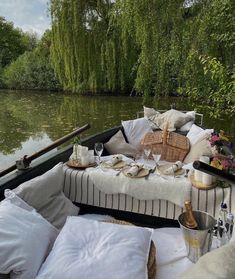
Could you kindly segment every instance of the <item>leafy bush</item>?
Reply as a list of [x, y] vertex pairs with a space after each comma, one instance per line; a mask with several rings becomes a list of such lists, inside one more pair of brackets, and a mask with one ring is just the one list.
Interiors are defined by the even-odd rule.
[[50, 51], [49, 53], [50, 46], [49, 33], [46, 33], [39, 44], [34, 50], [30, 52], [26, 52], [17, 59], [7, 67], [4, 70], [2, 78], [6, 87], [12, 89], [27, 89], [50, 90], [56, 90], [60, 88], [60, 86], [55, 76], [54, 71], [50, 63]]

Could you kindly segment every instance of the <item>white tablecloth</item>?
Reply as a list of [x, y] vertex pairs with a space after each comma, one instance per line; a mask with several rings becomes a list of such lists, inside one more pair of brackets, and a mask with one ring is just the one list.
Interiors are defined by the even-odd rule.
[[[139, 200], [157, 200], [155, 199], [167, 200], [173, 203], [182, 207], [184, 206], [184, 201], [190, 199], [191, 185], [189, 179], [184, 177], [184, 175], [175, 177], [171, 176], [161, 176], [156, 173], [151, 173], [148, 177], [148, 179], [142, 178], [132, 178], [128, 177], [121, 173], [117, 176], [117, 171], [110, 168], [97, 167], [99, 168], [90, 168], [86, 169], [86, 171], [92, 181], [99, 190], [106, 194], [126, 194], [135, 198]], [[108, 160], [108, 156], [105, 158]]]

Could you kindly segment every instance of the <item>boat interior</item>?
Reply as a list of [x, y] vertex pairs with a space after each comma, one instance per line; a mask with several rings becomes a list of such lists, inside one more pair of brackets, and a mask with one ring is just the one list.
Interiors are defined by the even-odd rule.
[[[118, 133], [122, 133], [125, 143], [131, 145], [130, 135], [139, 135], [138, 143], [144, 145], [149, 138], [142, 139], [150, 130], [150, 136], [161, 130], [162, 142], [164, 139], [164, 129], [153, 130], [152, 124], [154, 119], [151, 115], [146, 118], [146, 108], [143, 116], [138, 113], [138, 118], [90, 137], [82, 139], [79, 145], [80, 149], [94, 150], [96, 143], [103, 143], [104, 147], [101, 158], [96, 157], [94, 165], [74, 165], [74, 143], [59, 149], [54, 153], [33, 160], [27, 169], [19, 169], [0, 178], [0, 216], [2, 216], [0, 235], [8, 235], [5, 242], [10, 243], [6, 249], [3, 238], [0, 242], [0, 251], [6, 251], [0, 258], [4, 263], [0, 270], [0, 278], [69, 278], [146, 278], [150, 279], [227, 278], [235, 278], [235, 268], [230, 264], [235, 253], [234, 235], [225, 245], [218, 246], [217, 238], [213, 234], [214, 227], [206, 230], [209, 243], [205, 251], [205, 243], [201, 244], [200, 237], [190, 231], [198, 239], [188, 240], [178, 218], [185, 212], [184, 205], [185, 200], [190, 200], [194, 211], [203, 212], [217, 221], [220, 212], [220, 202], [226, 203], [228, 212], [234, 213], [234, 176], [225, 176], [227, 187], [216, 187], [216, 183], [207, 185], [195, 183], [193, 172], [193, 162], [173, 159], [170, 163], [166, 159], [155, 162], [153, 158], [140, 157], [137, 159], [130, 156], [131, 148], [125, 153], [115, 141]], [[185, 159], [199, 141], [192, 144], [187, 136], [194, 124], [195, 118], [199, 118], [198, 127], [202, 125], [203, 115], [195, 113], [193, 122], [188, 130], [170, 132], [186, 138], [189, 145]], [[209, 131], [200, 127], [193, 138], [200, 133], [204, 140]], [[143, 123], [147, 123], [145, 129], [134, 133], [139, 121], [143, 128]], [[173, 151], [181, 154], [183, 149], [175, 150], [181, 138], [177, 138]], [[151, 152], [159, 146], [155, 136]], [[206, 175], [211, 176], [214, 172], [207, 166]], [[35, 249], [38, 253], [34, 261], [30, 260]], [[117, 158], [123, 165], [115, 168]], [[199, 153], [196, 160], [208, 154]], [[190, 169], [183, 169], [184, 165], [190, 165]], [[215, 174], [218, 178], [222, 173], [217, 171]], [[21, 260], [16, 255], [22, 251]], [[172, 151], [171, 155], [167, 153], [163, 156], [175, 156]], [[10, 223], [4, 227], [4, 220]], [[141, 169], [134, 173], [136, 166]], [[27, 239], [23, 237], [27, 229]], [[11, 265], [6, 259], [11, 258]], [[167, 142], [171, 139], [168, 133]], [[183, 164], [177, 165], [178, 160]], [[17, 237], [18, 241], [11, 241]], [[186, 115], [188, 112], [179, 112]], [[16, 207], [21, 208], [17, 212]], [[26, 247], [24, 252], [22, 246]]]

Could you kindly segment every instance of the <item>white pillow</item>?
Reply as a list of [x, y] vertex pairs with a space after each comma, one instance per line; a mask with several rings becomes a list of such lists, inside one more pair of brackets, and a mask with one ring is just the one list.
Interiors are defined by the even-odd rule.
[[66, 220], [67, 216], [74, 215], [78, 215], [79, 209], [64, 195], [63, 190], [64, 175], [63, 168], [63, 164], [61, 163], [42, 175], [37, 177], [22, 184], [15, 189], [14, 188], [14, 192], [25, 201], [34, 208], [45, 218], [52, 224], [60, 230], [64, 224]]
[[126, 142], [126, 141], [121, 130], [119, 130], [108, 142], [104, 144], [105, 147], [109, 153], [110, 154], [123, 154], [123, 155], [135, 157], [137, 152], [138, 152], [133, 146]]
[[148, 119], [154, 116], [155, 117], [156, 115], [160, 115], [160, 112], [157, 111], [153, 108], [145, 107], [144, 105], [143, 109], [144, 107], [144, 117], [147, 117]]
[[58, 230], [55, 228], [46, 220], [32, 208], [25, 204], [20, 198], [13, 195], [2, 201], [0, 205], [0, 273], [6, 274], [10, 273], [10, 278], [15, 279], [34, 279], [42, 263], [48, 255], [55, 240], [58, 234]]
[[194, 121], [190, 121], [188, 122], [182, 126], [179, 130], [179, 131], [184, 132], [188, 132], [194, 123]]
[[189, 139], [191, 146], [202, 140], [204, 138], [209, 138], [210, 134], [213, 133], [214, 130], [212, 129], [205, 129], [205, 130], [198, 126], [194, 124], [193, 124], [186, 136]]
[[189, 115], [191, 114], [186, 114], [176, 110], [172, 109], [171, 109], [159, 115], [156, 115], [153, 121], [159, 128], [163, 130], [165, 127], [167, 123], [168, 127], [168, 131], [175, 131], [175, 130], [180, 128], [186, 123], [192, 120], [193, 120], [193, 116]]
[[177, 279], [196, 279], [200, 278], [205, 279], [235, 279], [235, 267], [234, 263], [235, 253], [235, 242], [233, 241], [226, 245], [212, 251], [204, 255], [199, 259], [197, 263], [190, 268], [182, 275]]
[[184, 132], [189, 131], [192, 126], [194, 123], [196, 115], [196, 112], [194, 111], [193, 111], [186, 112], [186, 115], [189, 115], [193, 117], [193, 120], [189, 121], [180, 128], [179, 131]]
[[129, 143], [135, 148], [139, 150], [141, 150], [142, 147], [140, 142], [146, 133], [152, 132], [151, 126], [150, 125], [147, 119], [143, 118], [138, 118], [138, 119], [126, 121], [122, 121], [122, 125], [124, 129], [125, 134]]
[[80, 278], [99, 279], [108, 279], [113, 278], [128, 279], [132, 278], [139, 279], [148, 279], [147, 265], [152, 232], [148, 229], [132, 226], [126, 226], [90, 220], [78, 217], [68, 217], [65, 225], [61, 231], [50, 254], [42, 266], [36, 279], [74, 279]]
[[186, 164], [194, 162], [195, 160], [199, 160], [201, 156], [207, 156], [211, 157], [212, 156], [212, 152], [210, 144], [208, 140], [204, 138], [204, 139], [201, 140], [196, 142], [196, 143], [192, 145], [189, 152], [185, 158], [184, 161]]

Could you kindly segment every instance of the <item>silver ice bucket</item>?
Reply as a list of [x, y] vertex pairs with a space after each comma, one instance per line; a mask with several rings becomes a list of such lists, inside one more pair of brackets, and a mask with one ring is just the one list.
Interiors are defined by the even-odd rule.
[[193, 211], [194, 218], [196, 219], [198, 225], [198, 229], [190, 229], [185, 226], [185, 220], [186, 214], [185, 212], [181, 214], [178, 218], [179, 223], [183, 234], [187, 251], [188, 258], [194, 263], [196, 263], [199, 258], [210, 250], [211, 248], [213, 233], [213, 229], [216, 223], [216, 221], [212, 216], [205, 212], [199, 211]]

